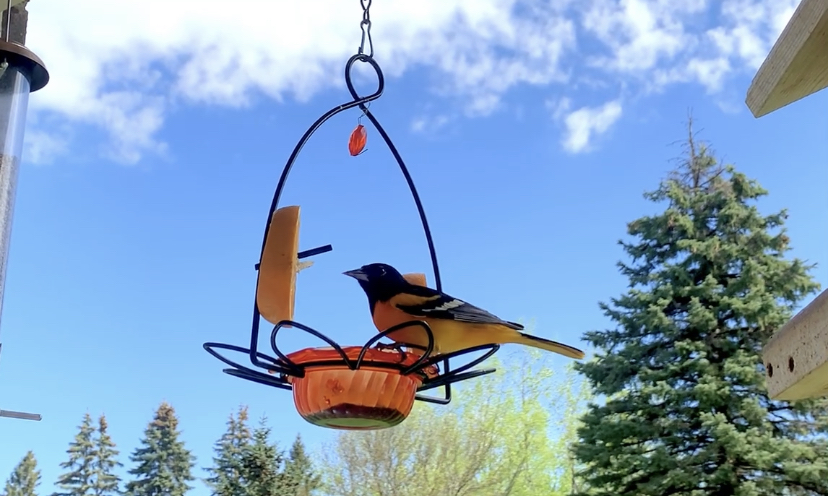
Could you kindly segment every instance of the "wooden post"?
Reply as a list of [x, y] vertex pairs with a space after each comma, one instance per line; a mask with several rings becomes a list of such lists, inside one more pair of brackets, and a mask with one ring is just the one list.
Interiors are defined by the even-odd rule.
[[812, 94], [828, 86], [828, 0], [802, 0], [792, 17], [755, 76], [748, 90], [746, 102], [753, 115], [758, 118]]
[[[828, 87], [828, 0], [802, 0], [753, 80], [747, 94], [746, 103], [755, 117], [761, 117]], [[828, 290], [821, 294], [776, 333], [763, 349], [763, 359], [766, 369], [768, 393], [772, 399], [791, 401], [828, 395]]]
[[763, 359], [766, 370], [766, 378], [768, 391], [771, 398], [779, 400], [795, 400], [828, 395], [828, 291], [825, 291], [801, 311], [775, 334], [763, 349]]

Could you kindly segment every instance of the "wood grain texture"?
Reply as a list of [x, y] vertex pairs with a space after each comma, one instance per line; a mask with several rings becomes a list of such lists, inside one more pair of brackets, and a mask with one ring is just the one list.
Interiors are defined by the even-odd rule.
[[768, 391], [771, 399], [791, 401], [824, 396], [828, 396], [828, 290], [826, 290], [801, 311], [775, 334], [763, 350], [763, 361], [765, 365]]
[[828, 0], [802, 0], [774, 46], [754, 77], [747, 93], [746, 103], [754, 116], [758, 118], [810, 95], [828, 86]]

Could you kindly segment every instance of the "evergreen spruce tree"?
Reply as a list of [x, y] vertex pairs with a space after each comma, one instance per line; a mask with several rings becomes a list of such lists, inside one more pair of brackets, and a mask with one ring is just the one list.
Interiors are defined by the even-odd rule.
[[191, 473], [195, 463], [195, 458], [179, 438], [178, 419], [172, 406], [164, 401], [158, 408], [152, 421], [145, 430], [139, 447], [134, 450], [130, 457], [131, 461], [137, 465], [128, 472], [135, 477], [126, 484], [126, 494], [130, 496], [183, 496], [191, 487], [187, 484], [195, 479]]
[[2, 496], [37, 496], [37, 488], [40, 484], [41, 476], [40, 472], [37, 467], [37, 462], [33, 452], [29, 451], [18, 464], [5, 484]]
[[252, 440], [251, 432], [247, 424], [248, 418], [247, 407], [241, 406], [236, 416], [231, 414], [227, 423], [227, 430], [216, 443], [214, 448], [213, 467], [206, 469], [210, 475], [205, 481], [211, 489], [214, 496], [246, 496], [246, 486], [242, 478], [244, 472], [243, 457]]
[[287, 490], [287, 494], [295, 496], [311, 496], [313, 492], [321, 487], [321, 477], [315, 471], [312, 462], [308, 456], [300, 435], [297, 436], [293, 444], [285, 461], [284, 472], [285, 485]]
[[93, 464], [93, 469], [94, 479], [92, 485], [92, 494], [95, 496], [116, 496], [120, 494], [119, 488], [120, 482], [120, 477], [113, 473], [116, 467], [121, 467], [122, 465], [117, 459], [119, 452], [116, 448], [115, 444], [108, 433], [108, 424], [104, 415], [100, 415], [98, 423], [98, 431], [95, 440], [95, 456]]
[[745, 496], [828, 495], [828, 452], [825, 434], [825, 399], [789, 404], [768, 399], [760, 353], [765, 341], [790, 318], [795, 307], [818, 287], [809, 275], [810, 267], [799, 260], [783, 258], [790, 245], [784, 229], [785, 211], [763, 216], [753, 203], [767, 192], [731, 166], [721, 167], [705, 146], [696, 146], [691, 129], [685, 162], [647, 198], [667, 204], [663, 213], [638, 219], [627, 226], [633, 241], [620, 243], [633, 262], [618, 264], [631, 286], [623, 296], [601, 306], [616, 328], [587, 333], [587, 340], [602, 352], [594, 360], [578, 366], [598, 394], [607, 396], [605, 405], [591, 404], [585, 416], [574, 451], [590, 489], [583, 493], [598, 496], [738, 495]]
[[67, 452], [69, 456], [68, 460], [60, 464], [61, 468], [68, 471], [58, 477], [57, 486], [62, 490], [53, 494], [56, 496], [91, 496], [94, 492], [94, 479], [96, 452], [94, 437], [95, 429], [92, 418], [88, 412], [84, 416], [78, 431]]
[[270, 443], [269, 438], [271, 430], [266, 424], [266, 418], [262, 418], [259, 425], [253, 432], [252, 441], [242, 455], [243, 473], [242, 481], [247, 489], [246, 496], [264, 496], [289, 495], [285, 482], [285, 477], [282, 471], [284, 457], [277, 445]]

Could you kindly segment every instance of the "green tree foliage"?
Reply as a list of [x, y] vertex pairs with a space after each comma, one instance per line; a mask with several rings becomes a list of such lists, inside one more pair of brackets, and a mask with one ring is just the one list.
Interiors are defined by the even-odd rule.
[[108, 424], [104, 415], [100, 415], [98, 423], [97, 435], [95, 439], [95, 456], [93, 462], [93, 469], [92, 494], [95, 496], [115, 496], [119, 494], [120, 477], [115, 474], [114, 470], [122, 465], [117, 459], [119, 452], [116, 448], [115, 444], [108, 433]]
[[41, 476], [40, 472], [37, 467], [37, 462], [34, 453], [29, 451], [18, 464], [5, 484], [2, 496], [37, 496], [37, 488], [40, 484]]
[[70, 445], [67, 451], [69, 458], [59, 466], [67, 472], [60, 475], [56, 484], [62, 490], [53, 494], [56, 496], [88, 496], [94, 494], [95, 460], [96, 462], [95, 429], [91, 415], [87, 412], [84, 416], [78, 431]]
[[205, 481], [211, 489], [214, 496], [247, 496], [247, 487], [242, 478], [244, 471], [243, 459], [245, 451], [249, 448], [253, 436], [247, 424], [248, 420], [247, 406], [240, 407], [236, 416], [231, 414], [227, 423], [227, 430], [216, 443], [214, 448], [213, 467], [206, 469], [210, 475]]
[[126, 484], [126, 493], [130, 496], [183, 496], [191, 487], [187, 484], [195, 479], [191, 473], [195, 463], [195, 458], [179, 438], [178, 419], [172, 406], [164, 401], [158, 408], [152, 421], [145, 430], [139, 446], [131, 453], [130, 460], [137, 465], [128, 472], [135, 477]]
[[266, 419], [262, 418], [259, 425], [253, 432], [252, 441], [243, 452], [242, 459], [243, 470], [242, 475], [242, 481], [246, 488], [246, 496], [270, 496], [291, 494], [286, 491], [285, 477], [282, 471], [282, 466], [284, 459], [283, 454], [276, 445], [269, 441], [271, 430], [266, 423]]
[[586, 339], [601, 351], [595, 360], [577, 365], [597, 394], [607, 396], [606, 404], [590, 404], [574, 451], [591, 489], [582, 494], [623, 496], [710, 495], [764, 496], [769, 495], [828, 495], [828, 455], [824, 428], [825, 400], [794, 404], [768, 400], [760, 354], [766, 340], [790, 318], [796, 305], [818, 288], [802, 260], [784, 258], [790, 244], [783, 228], [786, 212], [762, 215], [754, 203], [767, 192], [731, 166], [721, 167], [706, 146], [695, 144], [691, 129], [685, 162], [646, 198], [667, 205], [663, 213], [638, 219], [627, 226], [633, 241], [620, 243], [633, 261], [618, 265], [629, 281], [631, 290], [601, 307], [616, 328], [588, 333]]
[[587, 390], [572, 369], [557, 376], [549, 366], [548, 357], [540, 352], [518, 352], [504, 363], [494, 359], [486, 363], [499, 368], [495, 374], [474, 379], [453, 388], [454, 396], [450, 405], [438, 406], [418, 402], [410, 417], [397, 427], [374, 431], [340, 433], [332, 447], [327, 450], [323, 474], [326, 493], [344, 496], [377, 496], [391, 494], [398, 496], [549, 496], [569, 494], [573, 481], [573, 466], [567, 454], [574, 437], [574, 428]]
[[319, 476], [314, 473], [312, 464], [299, 437], [298, 436], [287, 459], [276, 444], [269, 441], [271, 430], [267, 425], [266, 419], [262, 418], [258, 427], [251, 432], [248, 426], [248, 416], [247, 407], [241, 407], [236, 416], [231, 415], [227, 423], [227, 430], [215, 444], [214, 451], [213, 466], [207, 470], [211, 475], [205, 481], [212, 490], [214, 496], [309, 496], [319, 485]]
[[290, 450], [284, 466], [284, 475], [287, 494], [294, 496], [311, 496], [314, 491], [321, 488], [321, 479], [320, 475], [316, 473], [311, 459], [307, 454], [306, 449], [300, 435], [297, 436]]

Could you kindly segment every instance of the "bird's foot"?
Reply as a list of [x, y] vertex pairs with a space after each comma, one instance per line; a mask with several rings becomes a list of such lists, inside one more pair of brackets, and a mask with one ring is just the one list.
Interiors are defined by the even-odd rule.
[[398, 343], [376, 343], [376, 349], [383, 351], [391, 350], [393, 351], [397, 351], [404, 354], [403, 346]]
[[403, 345], [399, 343], [377, 343], [376, 349], [386, 351], [384, 350], [388, 350], [397, 351], [400, 355], [400, 363], [405, 362], [408, 357], [409, 352], [412, 351]]

